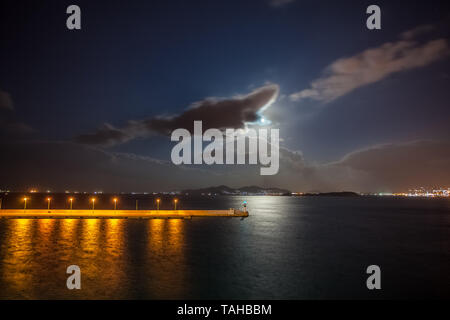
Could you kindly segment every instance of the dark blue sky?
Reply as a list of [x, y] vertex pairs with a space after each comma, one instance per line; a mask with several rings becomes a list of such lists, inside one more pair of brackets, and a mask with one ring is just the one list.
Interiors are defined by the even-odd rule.
[[[382, 8], [382, 30], [370, 31], [365, 27], [366, 9], [374, 1], [293, 1], [282, 6], [273, 6], [269, 0], [235, 1], [2, 1], [0, 8], [1, 42], [0, 59], [0, 89], [10, 95], [14, 104], [14, 112], [0, 114], [5, 119], [4, 124], [21, 122], [35, 130], [27, 136], [2, 138], [39, 141], [68, 141], [79, 135], [94, 131], [105, 122], [121, 128], [127, 121], [145, 119], [160, 115], [181, 113], [192, 103], [210, 97], [231, 97], [237, 94], [246, 94], [270, 82], [280, 86], [280, 96], [266, 114], [280, 130], [286, 148], [301, 151], [307, 161], [321, 163], [337, 161], [350, 152], [382, 143], [400, 143], [424, 139], [446, 140], [450, 138], [449, 119], [450, 59], [440, 58], [423, 66], [393, 73], [379, 81], [366, 85], [327, 103], [310, 100], [292, 101], [288, 95], [308, 88], [311, 82], [321, 77], [328, 66], [340, 58], [351, 57], [367, 49], [398, 41], [401, 33], [423, 25], [435, 25], [434, 30], [420, 41], [448, 38], [449, 1], [375, 1]], [[168, 160], [170, 147], [165, 136], [134, 140], [110, 149]], [[70, 31], [65, 28], [66, 7], [71, 4], [80, 5], [82, 12], [82, 31]]]

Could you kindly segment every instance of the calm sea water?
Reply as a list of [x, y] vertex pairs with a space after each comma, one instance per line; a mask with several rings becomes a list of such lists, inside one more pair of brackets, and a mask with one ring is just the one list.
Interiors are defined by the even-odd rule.
[[[222, 218], [197, 218], [190, 221], [178, 220], [32, 220], [0, 219], [0, 298], [42, 299], [287, 299], [372, 298], [450, 298], [450, 199], [436, 199], [284, 197], [246, 197], [251, 216], [245, 220]], [[183, 208], [222, 208], [239, 207], [244, 197], [218, 197], [212, 199], [184, 200]], [[380, 265], [382, 273], [382, 290], [374, 292], [366, 289], [366, 267], [372, 264]], [[73, 264], [80, 266], [82, 275], [82, 289], [70, 291], [66, 287], [66, 267]]]

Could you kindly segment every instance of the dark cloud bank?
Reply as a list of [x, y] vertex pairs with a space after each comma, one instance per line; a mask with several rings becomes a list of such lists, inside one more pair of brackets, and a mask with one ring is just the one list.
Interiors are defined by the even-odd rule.
[[0, 89], [0, 139], [15, 139], [20, 138], [34, 132], [35, 130], [27, 124], [22, 122], [18, 120], [15, 113], [16, 109], [15, 108], [13, 99], [9, 93]]
[[0, 188], [8, 188], [16, 190], [26, 190], [31, 187], [56, 190], [102, 190], [106, 192], [145, 191], [166, 191], [225, 184], [235, 187], [256, 184], [263, 186], [277, 186], [296, 191], [331, 191], [348, 190], [377, 192], [378, 191], [399, 191], [419, 186], [429, 187], [436, 186], [446, 186], [450, 184], [450, 141], [417, 141], [408, 143], [381, 145], [350, 153], [338, 162], [318, 165], [307, 163], [300, 154], [284, 149], [280, 153], [280, 173], [274, 176], [259, 176], [259, 166], [199, 166], [179, 167], [170, 163], [130, 154], [115, 153], [77, 144], [65, 142], [56, 143], [42, 142], [12, 143], [0, 144], [2, 155], [0, 162], [1, 168], [7, 168], [14, 164], [14, 170], [0, 170]]
[[13, 110], [14, 108], [13, 102], [11, 97], [10, 94], [4, 91], [0, 90], [0, 109], [6, 109]]
[[275, 101], [278, 95], [279, 89], [278, 85], [268, 85], [255, 90], [249, 94], [226, 99], [210, 98], [194, 103], [188, 108], [180, 114], [168, 117], [158, 117], [142, 120], [131, 120], [124, 128], [116, 128], [110, 124], [105, 124], [94, 133], [86, 134], [81, 135], [75, 138], [76, 142], [89, 145], [106, 146], [110, 146], [126, 142], [136, 138], [143, 137], [153, 134], [170, 135], [173, 130], [180, 128], [184, 128], [192, 131], [194, 120], [203, 120], [203, 131], [212, 128], [224, 129], [227, 128], [243, 128], [247, 122], [253, 122], [259, 119], [261, 110]]

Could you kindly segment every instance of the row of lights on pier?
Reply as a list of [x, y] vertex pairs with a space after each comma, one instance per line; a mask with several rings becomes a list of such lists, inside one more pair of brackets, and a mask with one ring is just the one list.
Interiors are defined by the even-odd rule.
[[[96, 210], [95, 209], [96, 198], [91, 198], [89, 203], [92, 203], [92, 210]], [[27, 203], [30, 199], [26, 197], [23, 198], [24, 204], [24, 210], [28, 209], [27, 208]], [[113, 198], [114, 206], [114, 210], [118, 210], [117, 209], [118, 198]], [[68, 200], [70, 204], [70, 210], [72, 210], [74, 198], [70, 197]], [[47, 203], [48, 210], [50, 210], [51, 198], [49, 197], [46, 199]], [[160, 208], [161, 199], [157, 198], [156, 201], [158, 211]], [[177, 209], [178, 199], [173, 199], [174, 205], [174, 210], [176, 210]], [[136, 211], [137, 209], [137, 204], [136, 206]]]

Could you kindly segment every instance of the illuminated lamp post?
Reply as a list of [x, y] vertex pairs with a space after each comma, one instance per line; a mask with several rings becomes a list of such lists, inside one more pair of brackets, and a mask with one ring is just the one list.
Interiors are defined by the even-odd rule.
[[177, 207], [178, 199], [174, 199], [174, 210], [177, 210]]
[[92, 210], [95, 211], [95, 203], [96, 199], [94, 198], [91, 199], [92, 205]]
[[157, 204], [157, 210], [159, 210], [160, 206], [160, 199], [159, 198], [156, 200]]
[[72, 210], [73, 206], [73, 198], [69, 198], [70, 206], [70, 210]]
[[48, 211], [50, 211], [50, 208], [51, 198], [49, 198], [51, 197], [47, 198], [48, 207]]
[[117, 203], [118, 199], [116, 198], [113, 199], [114, 203], [114, 210], [117, 210]]

